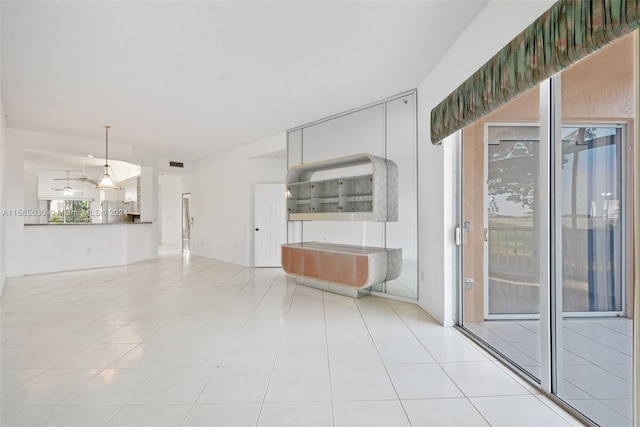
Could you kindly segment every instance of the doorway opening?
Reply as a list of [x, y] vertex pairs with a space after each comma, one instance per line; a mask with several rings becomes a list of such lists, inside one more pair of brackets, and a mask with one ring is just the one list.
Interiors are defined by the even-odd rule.
[[193, 219], [191, 215], [190, 201], [191, 201], [191, 193], [183, 193], [182, 196], [182, 252], [186, 254], [190, 253], [191, 232], [191, 228], [193, 225]]

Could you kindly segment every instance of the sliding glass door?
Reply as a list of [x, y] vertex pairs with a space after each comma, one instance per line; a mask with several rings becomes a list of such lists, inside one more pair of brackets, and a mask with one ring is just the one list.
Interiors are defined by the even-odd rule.
[[626, 221], [626, 200], [623, 182], [624, 158], [624, 129], [619, 126], [592, 125], [562, 127], [562, 248], [561, 282], [562, 314], [557, 326], [562, 328], [561, 340], [557, 346], [557, 394], [600, 424], [607, 425], [630, 425], [632, 418], [631, 404], [632, 388], [632, 321], [627, 312], [626, 298], [629, 287], [625, 273]]
[[539, 88], [533, 88], [514, 101], [464, 129], [463, 136], [463, 168], [462, 236], [463, 314], [464, 326], [486, 342], [534, 380], [540, 382], [541, 358], [538, 317], [540, 312], [539, 255], [539, 235], [540, 215], [536, 200], [538, 192], [538, 170], [540, 161], [539, 112]]
[[590, 314], [601, 316], [609, 314], [622, 315], [626, 302], [623, 249], [625, 210], [622, 185], [623, 155], [623, 128], [619, 126], [593, 125], [562, 126], [562, 202], [562, 300], [563, 312], [568, 316], [574, 313], [579, 316]]
[[633, 297], [633, 255], [631, 251], [633, 169], [634, 129], [635, 124], [633, 107], [634, 79], [637, 65], [634, 59], [634, 34], [617, 41], [563, 71], [561, 75], [561, 95], [555, 101], [560, 110], [558, 114], [562, 123], [556, 161], [561, 169], [558, 187], [560, 198], [557, 202], [561, 217], [556, 227], [561, 236], [561, 246], [555, 249], [560, 253], [558, 293], [560, 299], [556, 314], [559, 339], [555, 347], [555, 394], [600, 425], [615, 426], [629, 426], [633, 424], [632, 399], [633, 375], [632, 327], [634, 314], [628, 303]]
[[528, 125], [500, 125], [488, 124], [486, 130], [487, 140], [485, 204], [487, 208], [485, 216], [488, 230], [487, 241], [486, 296], [485, 319], [536, 319], [539, 315], [539, 262], [537, 254], [539, 230], [539, 215], [536, 208], [537, 180], [539, 164], [539, 127]]
[[634, 35], [622, 38], [462, 130], [461, 244], [460, 325], [487, 347], [540, 387], [559, 398], [597, 425], [633, 426], [633, 311], [628, 302], [633, 301], [632, 225], [633, 211], [633, 162], [635, 113], [634, 108]]

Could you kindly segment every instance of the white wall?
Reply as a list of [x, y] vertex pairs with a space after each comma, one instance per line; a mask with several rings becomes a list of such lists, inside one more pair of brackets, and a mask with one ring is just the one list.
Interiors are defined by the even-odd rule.
[[5, 136], [6, 123], [2, 106], [2, 97], [0, 92], [0, 297], [2, 294], [6, 281], [6, 247], [5, 217], [2, 213], [6, 206], [5, 198], [6, 194], [6, 134]]
[[418, 87], [419, 113], [419, 210], [419, 246], [421, 275], [419, 289], [419, 305], [443, 325], [452, 325], [454, 320], [454, 296], [455, 264], [453, 235], [455, 207], [454, 186], [456, 173], [455, 166], [455, 144], [449, 139], [441, 145], [433, 146], [430, 139], [430, 111], [434, 107], [504, 46], [556, 2], [550, 0], [530, 1], [493, 1], [487, 5], [447, 52], [431, 73]]
[[[6, 198], [6, 184], [7, 180], [6, 173], [6, 122], [3, 108], [1, 86], [2, 79], [0, 74], [0, 296], [1, 298], [6, 282], [7, 275], [6, 270], [6, 235], [5, 231], [6, 227], [5, 222], [5, 217], [2, 213], [6, 207], [5, 196]], [[1, 8], [0, 6], [0, 16], [1, 14]]]
[[[6, 182], [11, 184], [5, 186], [5, 207], [10, 213], [24, 208], [24, 178], [23, 155], [24, 151], [20, 144], [16, 144], [10, 143], [12, 130], [7, 128], [6, 133], [6, 162], [4, 170]], [[24, 221], [22, 217], [13, 215], [5, 216], [5, 240], [7, 250], [5, 254], [6, 268], [6, 273], [7, 277], [23, 276], [24, 267], [23, 252], [24, 240], [23, 235]]]
[[43, 273], [125, 265], [129, 263], [155, 258], [157, 254], [157, 247], [155, 243], [150, 237], [153, 232], [153, 224], [125, 224], [79, 225], [43, 225], [25, 226], [23, 235], [25, 252], [29, 258], [24, 264], [24, 274], [38, 274]]
[[[170, 175], [183, 175], [188, 174], [193, 172], [194, 168], [194, 161], [186, 160], [178, 158], [173, 158], [157, 157], [156, 162], [156, 167], [159, 172]], [[169, 165], [171, 161], [174, 161], [184, 163], [182, 168], [178, 167], [170, 166]]]
[[[137, 203], [138, 190], [137, 186], [138, 176], [134, 176], [125, 180], [121, 180], [117, 183], [123, 189], [116, 191], [111, 191], [111, 193], [117, 193], [117, 200], [120, 201]], [[137, 205], [135, 211], [130, 212], [138, 212]]]
[[[154, 259], [158, 257], [158, 244], [157, 239], [152, 238], [156, 236], [155, 228], [155, 224], [129, 224], [123, 226], [126, 228], [127, 244], [126, 260], [125, 264], [129, 264], [145, 260]], [[111, 227], [111, 225], [107, 225], [103, 227]]]
[[[158, 183], [158, 212], [157, 216], [158, 234], [158, 242], [162, 244], [167, 244], [172, 245], [181, 244], [182, 234], [182, 194], [188, 192], [185, 188], [185, 182], [191, 182], [194, 176], [195, 162], [174, 157], [171, 158], [157, 157]], [[183, 162], [183, 168], [169, 166], [171, 161]], [[188, 186], [193, 189], [193, 184]]]
[[182, 233], [182, 205], [183, 179], [182, 175], [166, 174], [158, 176], [159, 188], [159, 225], [161, 228], [161, 244], [177, 244], [181, 243]]
[[183, 192], [191, 192], [191, 204], [194, 220], [194, 225], [191, 232], [191, 253], [246, 266], [253, 266], [254, 258], [254, 183], [285, 183], [286, 163], [284, 158], [259, 157], [286, 148], [286, 132], [279, 134], [230, 150], [196, 162], [194, 175], [185, 180]]

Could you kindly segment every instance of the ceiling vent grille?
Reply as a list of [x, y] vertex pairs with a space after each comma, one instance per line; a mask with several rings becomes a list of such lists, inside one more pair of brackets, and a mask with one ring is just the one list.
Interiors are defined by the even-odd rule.
[[183, 162], [171, 161], [169, 163], [170, 167], [173, 167], [184, 168], [184, 164]]

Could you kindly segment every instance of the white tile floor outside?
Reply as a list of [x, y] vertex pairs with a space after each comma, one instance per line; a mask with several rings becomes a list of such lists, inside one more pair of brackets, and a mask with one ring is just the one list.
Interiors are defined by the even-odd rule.
[[252, 269], [193, 256], [184, 261], [180, 254], [125, 267], [32, 276], [9, 280], [1, 301], [0, 370], [0, 424], [4, 426], [280, 426], [284, 425], [343, 426], [373, 425], [384, 426], [424, 425], [441, 426], [564, 426], [580, 424], [453, 329], [444, 328], [414, 305], [373, 297], [356, 300], [297, 285], [278, 269]]
[[[633, 417], [632, 398], [633, 361], [632, 356], [632, 320], [624, 318], [594, 318], [563, 318], [562, 384], [564, 388], [559, 395], [570, 404], [599, 424], [605, 426], [631, 426]], [[492, 320], [465, 326], [522, 367], [539, 378], [540, 374], [540, 341], [538, 320]]]

